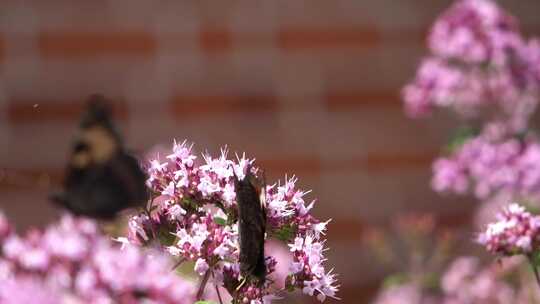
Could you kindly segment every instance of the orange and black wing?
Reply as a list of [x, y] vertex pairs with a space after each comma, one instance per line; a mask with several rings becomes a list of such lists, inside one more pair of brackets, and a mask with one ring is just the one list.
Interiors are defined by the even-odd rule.
[[79, 131], [76, 137], [67, 167], [63, 192], [51, 196], [53, 201], [76, 214], [99, 218], [113, 218], [120, 211], [126, 208], [143, 204], [149, 199], [145, 184], [146, 177], [137, 160], [125, 151], [120, 136], [114, 126], [111, 118], [109, 104], [106, 99], [99, 95], [92, 95], [88, 101], [87, 109], [82, 118], [80, 124]]

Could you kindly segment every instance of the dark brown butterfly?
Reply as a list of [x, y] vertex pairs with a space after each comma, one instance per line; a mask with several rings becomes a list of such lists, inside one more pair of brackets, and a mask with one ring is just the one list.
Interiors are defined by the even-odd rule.
[[51, 196], [51, 200], [77, 215], [82, 215], [97, 218], [107, 219], [114, 218], [117, 213], [124, 209], [142, 204], [148, 200], [148, 194], [145, 184], [146, 177], [137, 160], [125, 151], [120, 135], [116, 130], [111, 119], [109, 104], [102, 95], [92, 95], [88, 101], [87, 109], [81, 120], [79, 133], [74, 143], [72, 153], [66, 171], [66, 175], [63, 186], [65, 191]]
[[235, 188], [238, 211], [239, 244], [240, 250], [239, 258], [241, 275], [246, 279], [255, 278], [259, 284], [264, 283], [266, 276], [266, 268], [264, 252], [264, 246], [266, 227], [266, 212], [265, 208], [266, 202], [266, 187], [264, 179], [254, 175], [251, 170], [251, 166], [247, 166], [245, 176], [241, 181], [235, 174]]

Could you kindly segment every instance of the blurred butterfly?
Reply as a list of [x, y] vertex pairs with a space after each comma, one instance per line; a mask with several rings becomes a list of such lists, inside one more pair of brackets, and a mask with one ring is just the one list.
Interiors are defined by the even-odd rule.
[[63, 192], [52, 195], [50, 200], [75, 214], [104, 219], [114, 218], [117, 213], [124, 209], [135, 206], [142, 205], [148, 200], [148, 194], [145, 183], [146, 177], [137, 160], [124, 149], [120, 135], [116, 130], [111, 119], [108, 101], [102, 95], [93, 95], [88, 99], [87, 109], [80, 122], [79, 132], [73, 145], [72, 153], [66, 171], [66, 175], [63, 185]]
[[240, 179], [234, 174], [234, 181], [238, 211], [238, 219], [239, 241], [240, 252], [239, 257], [241, 275], [244, 277], [244, 281], [238, 286], [238, 290], [243, 285], [248, 278], [255, 278], [259, 284], [265, 283], [266, 275], [266, 266], [264, 252], [264, 247], [266, 227], [266, 186], [264, 178], [256, 176], [251, 170], [251, 166], [248, 165], [244, 179]]

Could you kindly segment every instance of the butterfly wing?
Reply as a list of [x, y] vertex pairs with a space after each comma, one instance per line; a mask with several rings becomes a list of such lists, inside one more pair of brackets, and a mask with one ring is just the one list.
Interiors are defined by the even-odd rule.
[[261, 198], [261, 188], [258, 186], [259, 182], [248, 166], [246, 176], [240, 181], [235, 175], [235, 188], [238, 207], [238, 218], [240, 254], [239, 258], [241, 274], [246, 277], [251, 276], [257, 278], [259, 282], [264, 282], [266, 274], [266, 269], [264, 253], [264, 242], [266, 227], [266, 215]]
[[145, 175], [135, 158], [127, 153], [123, 148], [120, 135], [116, 132], [110, 116], [110, 110], [107, 102], [102, 96], [94, 95], [89, 99], [88, 108], [81, 120], [79, 133], [73, 147], [72, 154], [66, 172], [66, 178], [64, 182], [64, 192], [53, 196], [52, 200], [76, 214], [99, 218], [112, 218], [120, 211], [128, 207], [144, 203], [148, 198], [145, 183]]

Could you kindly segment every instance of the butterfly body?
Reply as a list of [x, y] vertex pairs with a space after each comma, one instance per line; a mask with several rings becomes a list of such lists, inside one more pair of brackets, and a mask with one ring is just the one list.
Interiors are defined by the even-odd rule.
[[142, 204], [148, 199], [145, 183], [146, 177], [137, 160], [125, 151], [121, 142], [121, 138], [114, 128], [110, 116], [107, 104], [102, 96], [92, 96], [89, 101], [88, 109], [81, 121], [79, 133], [73, 147], [73, 151], [66, 172], [66, 177], [64, 183], [64, 191], [51, 197], [54, 202], [76, 214], [105, 219], [114, 218], [116, 214], [124, 209]]
[[244, 278], [254, 278], [260, 283], [264, 283], [266, 275], [266, 268], [264, 252], [264, 246], [266, 227], [266, 214], [264, 206], [265, 204], [264, 198], [265, 186], [251, 171], [249, 166], [245, 177], [240, 180], [235, 174], [235, 187], [238, 210], [239, 245], [240, 249], [239, 259], [240, 265], [240, 272]]

